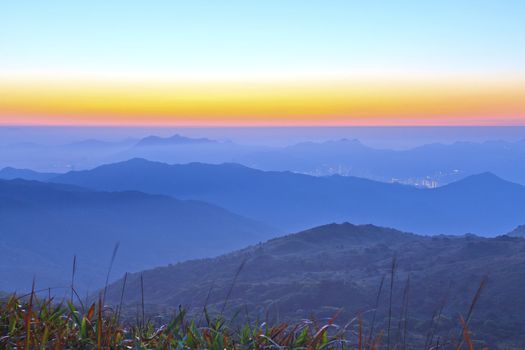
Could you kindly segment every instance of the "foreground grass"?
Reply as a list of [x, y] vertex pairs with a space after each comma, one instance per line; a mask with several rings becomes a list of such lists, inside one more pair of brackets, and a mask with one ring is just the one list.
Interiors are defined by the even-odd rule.
[[[114, 309], [103, 306], [102, 298], [88, 307], [83, 305], [76, 308], [72, 302], [54, 302], [53, 298], [39, 298], [32, 292], [30, 296], [20, 298], [14, 295], [0, 302], [0, 349], [175, 349], [306, 349], [310, 350], [323, 349], [354, 349], [358, 350], [401, 349], [414, 349], [403, 341], [390, 344], [386, 331], [365, 331], [362, 320], [358, 317], [343, 325], [336, 324], [337, 314], [331, 319], [323, 322], [304, 320], [292, 325], [286, 323], [271, 325], [264, 323], [257, 325], [249, 324], [239, 325], [222, 317], [211, 319], [205, 310], [201, 320], [187, 320], [185, 310], [179, 310], [168, 324], [157, 325], [145, 320], [144, 314], [131, 323], [122, 321], [119, 309]], [[427, 345], [424, 349], [474, 349], [465, 324], [462, 338], [455, 343]]]
[[[236, 314], [227, 320], [222, 314], [240, 271], [245, 263], [243, 262], [236, 273], [229, 292], [219, 316], [210, 318], [205, 306], [201, 317], [187, 317], [185, 310], [181, 308], [173, 315], [170, 322], [162, 324], [153, 323], [145, 317], [143, 280], [141, 276], [142, 314], [137, 313], [136, 319], [132, 322], [122, 316], [123, 287], [120, 305], [115, 308], [105, 306], [104, 299], [108, 283], [97, 301], [89, 305], [84, 305], [73, 286], [76, 258], [73, 263], [73, 273], [70, 301], [56, 301], [50, 294], [42, 299], [35, 289], [34, 280], [31, 293], [24, 295], [0, 296], [0, 349], [39, 349], [43, 350], [82, 349], [208, 349], [213, 350], [236, 349], [294, 349], [317, 350], [325, 349], [392, 350], [422, 349], [427, 350], [463, 349], [474, 350], [468, 326], [474, 308], [486, 283], [486, 277], [481, 281], [465, 318], [460, 316], [461, 333], [458, 338], [445, 339], [435, 338], [440, 312], [437, 318], [433, 317], [423, 345], [413, 346], [407, 342], [408, 296], [409, 278], [403, 296], [403, 314], [395, 336], [392, 327], [392, 295], [396, 261], [395, 256], [392, 262], [387, 324], [384, 330], [374, 328], [376, 320], [376, 312], [384, 280], [381, 281], [371, 323], [364, 328], [362, 314], [343, 324], [337, 324], [339, 312], [326, 321], [302, 320], [294, 324], [281, 323], [272, 325], [267, 322], [236, 322]], [[117, 244], [110, 264], [116, 256]], [[75, 295], [78, 304], [72, 303]]]
[[[187, 317], [185, 310], [181, 308], [173, 315], [170, 322], [162, 324], [154, 323], [145, 318], [143, 281], [141, 276], [142, 314], [137, 313], [136, 319], [132, 322], [122, 316], [122, 302], [115, 308], [105, 306], [104, 299], [108, 283], [98, 300], [89, 305], [84, 305], [73, 286], [76, 261], [74, 259], [70, 301], [57, 301], [50, 295], [42, 298], [35, 290], [34, 280], [31, 293], [24, 295], [0, 296], [0, 349], [39, 349], [43, 350], [82, 349], [208, 349], [213, 350], [236, 349], [294, 349], [317, 350], [325, 349], [392, 350], [422, 349], [427, 350], [463, 349], [474, 350], [468, 326], [472, 313], [486, 282], [484, 277], [475, 294], [465, 319], [460, 316], [461, 332], [459, 338], [435, 339], [439, 317], [433, 317], [423, 346], [412, 346], [407, 342], [408, 278], [403, 298], [403, 317], [395, 336], [391, 327], [393, 281], [390, 285], [390, 297], [386, 330], [374, 329], [379, 298], [385, 278], [381, 281], [371, 324], [364, 328], [362, 314], [343, 324], [336, 323], [339, 312], [326, 321], [302, 320], [294, 324], [281, 323], [272, 325], [267, 322], [236, 322], [236, 314], [227, 320], [222, 314], [244, 262], [240, 266], [234, 278], [222, 310], [217, 317], [210, 318], [205, 306], [201, 317]], [[394, 256], [391, 271], [391, 282], [395, 278], [396, 260]], [[72, 303], [74, 295], [79, 304]], [[112, 265], [118, 245], [113, 254]]]
[[[102, 307], [101, 301], [94, 303], [84, 312], [77, 310], [73, 304], [69, 302], [55, 305], [52, 299], [39, 299], [32, 295], [27, 299], [23, 300], [13, 296], [0, 304], [0, 348], [5, 349], [266, 349], [270, 348], [313, 349], [350, 348], [352, 343], [348, 338], [348, 329], [339, 327], [331, 320], [322, 325], [311, 321], [303, 321], [295, 325], [282, 324], [271, 326], [264, 324], [257, 326], [244, 325], [237, 328], [231, 328], [229, 322], [219, 317], [213, 320], [206, 315], [201, 325], [185, 319], [185, 312], [182, 310], [174, 316], [173, 320], [168, 324], [155, 327], [152, 323], [138, 320], [133, 326], [120, 321], [119, 311]], [[363, 348], [363, 336], [360, 331], [353, 341], [359, 342], [358, 347]], [[374, 349], [378, 348], [380, 335], [369, 348]]]

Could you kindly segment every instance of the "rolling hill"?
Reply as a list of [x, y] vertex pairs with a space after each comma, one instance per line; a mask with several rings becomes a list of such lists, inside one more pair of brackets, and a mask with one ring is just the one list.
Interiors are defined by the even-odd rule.
[[[343, 307], [338, 323], [344, 323], [361, 312], [366, 323], [371, 321], [382, 278], [385, 278], [377, 310], [377, 332], [385, 329], [389, 306], [389, 297], [393, 256], [398, 257], [393, 282], [393, 328], [396, 333], [403, 314], [403, 301], [408, 282], [408, 327], [412, 345], [423, 342], [431, 326], [432, 314], [442, 309], [437, 328], [443, 342], [449, 337], [457, 337], [460, 330], [459, 314], [466, 315], [477, 289], [484, 278], [489, 278], [476, 305], [470, 327], [473, 339], [483, 339], [489, 343], [511, 344], [520, 348], [525, 344], [525, 338], [519, 330], [525, 328], [525, 305], [523, 281], [525, 277], [525, 239], [505, 236], [486, 238], [472, 235], [456, 236], [422, 236], [370, 225], [354, 225], [347, 223], [327, 225], [279, 238], [216, 258], [189, 261], [129, 275], [125, 289], [125, 305], [132, 310], [141, 302], [140, 279], [143, 275], [146, 309], [156, 315], [183, 306], [200, 315], [205, 304], [210, 312], [218, 312], [226, 306], [227, 313], [241, 311], [238, 317], [265, 320], [295, 320], [313, 315], [317, 318], [330, 317]], [[121, 280], [110, 287], [108, 297], [110, 302], [118, 304], [123, 284]]]
[[484, 235], [507, 232], [525, 221], [523, 206], [525, 202], [525, 187], [505, 181], [490, 173], [485, 173], [468, 177], [452, 184], [434, 189], [418, 189], [411, 186], [384, 183], [348, 176], [317, 177], [287, 172], [267, 172], [253, 169], [237, 164], [226, 164], [216, 165], [196, 163], [173, 165], [139, 159], [133, 159], [128, 161], [101, 166], [92, 170], [71, 172], [55, 177], [52, 181], [108, 191], [136, 190], [154, 194], [170, 195], [178, 198], [201, 200], [218, 205], [241, 215], [255, 219], [289, 232], [323, 224], [327, 222], [337, 222], [350, 221], [361, 224], [370, 223], [425, 234], [461, 234], [469, 232]]
[[0, 181], [0, 246], [4, 252], [0, 257], [0, 269], [1, 289], [10, 290], [30, 287], [34, 273], [39, 287], [65, 286], [69, 284], [73, 255], [77, 254], [78, 270], [77, 285], [84, 287], [91, 286], [92, 290], [103, 285], [113, 249], [116, 243], [121, 242], [114, 268], [116, 274], [131, 270], [137, 270], [197, 257], [212, 256], [262, 240], [278, 233], [266, 226], [213, 205], [197, 201], [185, 201], [158, 195], [151, 195], [138, 192], [99, 192], [73, 186], [21, 180]]

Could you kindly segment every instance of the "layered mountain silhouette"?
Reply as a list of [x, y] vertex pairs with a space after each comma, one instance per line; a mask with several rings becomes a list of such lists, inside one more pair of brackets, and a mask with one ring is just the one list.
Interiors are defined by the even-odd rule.
[[176, 134], [169, 137], [148, 136], [140, 140], [132, 147], [119, 153], [114, 155], [113, 160], [126, 160], [139, 157], [156, 161], [175, 163], [185, 163], [198, 161], [208, 163], [217, 163], [230, 162], [243, 157], [250, 153], [264, 149], [268, 149], [268, 147], [260, 147], [241, 145], [230, 142], [221, 141], [204, 138], [191, 138]]
[[74, 186], [21, 180], [0, 181], [0, 245], [2, 252], [0, 258], [2, 289], [10, 290], [29, 288], [34, 274], [39, 287], [50, 287], [70, 285], [73, 255], [77, 255], [78, 268], [77, 285], [86, 288], [90, 285], [94, 288], [103, 285], [114, 246], [119, 241], [120, 246], [113, 271], [118, 274], [130, 270], [137, 270], [192, 258], [217, 255], [267, 238], [278, 233], [266, 226], [213, 205], [197, 201], [184, 201], [165, 196], [144, 194], [139, 192], [100, 192]]
[[[457, 336], [460, 329], [459, 314], [465, 316], [481, 281], [488, 278], [476, 305], [470, 328], [476, 330], [474, 337], [479, 337], [488, 342], [496, 341], [500, 344], [524, 344], [525, 338], [520, 330], [525, 326], [525, 303], [520, 282], [525, 278], [525, 239], [505, 236], [484, 238], [472, 235], [454, 236], [422, 236], [370, 225], [355, 225], [347, 223], [326, 225], [276, 239], [212, 259], [195, 260], [129, 275], [125, 289], [125, 305], [133, 310], [136, 304], [141, 302], [140, 277], [144, 282], [144, 299], [148, 310], [154, 313], [183, 305], [199, 315], [205, 305], [209, 312], [219, 312], [226, 307], [227, 311], [255, 320], [294, 320], [313, 315], [319, 319], [332, 316], [342, 309], [338, 322], [343, 323], [359, 314], [370, 323], [383, 277], [383, 288], [379, 296], [376, 321], [377, 333], [386, 328], [393, 258], [396, 257], [393, 285], [393, 328], [396, 332], [403, 312], [404, 295], [408, 295], [409, 334], [414, 340], [424, 342], [433, 315], [441, 314], [435, 331], [444, 339]], [[109, 303], [119, 303], [123, 285], [121, 280], [110, 287], [108, 297]]]
[[52, 173], [38, 172], [28, 169], [19, 169], [11, 167], [6, 167], [0, 170], [0, 180], [7, 180], [20, 179], [42, 181], [46, 181], [59, 175], [56, 173]]
[[411, 186], [378, 182], [349, 176], [316, 177], [287, 172], [269, 172], [252, 169], [236, 164], [215, 165], [196, 163], [181, 165], [171, 165], [139, 159], [106, 165], [87, 171], [70, 172], [52, 179], [52, 181], [108, 191], [136, 190], [154, 194], [170, 195], [179, 198], [201, 200], [218, 205], [241, 215], [261, 221], [286, 231], [299, 230], [329, 222], [351, 221], [357, 223], [371, 223], [426, 234], [462, 234], [468, 232], [484, 235], [506, 232], [525, 221], [523, 206], [525, 202], [525, 187], [504, 180], [490, 173], [475, 175], [445, 186], [434, 189], [418, 189]]
[[490, 171], [513, 181], [525, 184], [525, 167], [517, 165], [525, 162], [525, 140], [516, 142], [498, 141], [489, 141], [480, 143], [470, 142], [456, 142], [452, 144], [430, 144], [406, 150], [375, 149], [364, 145], [357, 140], [343, 139], [318, 143], [306, 142], [278, 149], [259, 152], [237, 160], [240, 163], [264, 170], [289, 170], [316, 175], [343, 174], [384, 181], [397, 180], [413, 184], [421, 184], [422, 180], [429, 178], [441, 184], [446, 184], [474, 174]]
[[283, 147], [257, 146], [240, 144], [203, 138], [192, 138], [177, 134], [169, 137], [151, 135], [141, 139], [133, 139], [120, 142], [108, 142], [92, 139], [53, 147], [34, 144], [16, 144], [0, 149], [0, 167], [8, 166], [53, 172], [64, 172], [74, 169], [87, 169], [104, 164], [124, 161], [135, 157], [170, 163], [181, 163], [198, 162], [218, 164], [231, 162], [266, 171], [290, 171], [312, 175], [323, 176], [336, 174], [355, 176], [385, 182], [397, 181], [402, 183], [424, 187], [447, 184], [472, 175], [489, 171], [508, 180], [525, 185], [525, 167], [520, 165], [525, 163], [525, 140], [515, 142], [503, 141], [471, 142], [458, 142], [451, 144], [430, 144], [406, 150], [380, 149], [370, 147], [355, 139], [344, 139], [322, 142], [305, 142]]

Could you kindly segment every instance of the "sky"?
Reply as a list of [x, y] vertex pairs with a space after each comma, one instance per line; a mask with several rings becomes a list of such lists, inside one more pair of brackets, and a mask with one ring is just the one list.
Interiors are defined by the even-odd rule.
[[0, 4], [0, 125], [169, 125], [219, 126], [382, 125], [525, 125], [525, 1], [446, 0], [434, 1], [312, 1], [308, 0], [224, 1], [29, 1], [5, 1]]

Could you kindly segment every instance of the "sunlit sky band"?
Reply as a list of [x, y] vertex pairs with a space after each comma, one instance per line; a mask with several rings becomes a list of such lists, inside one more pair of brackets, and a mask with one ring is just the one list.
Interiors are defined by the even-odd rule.
[[6, 79], [0, 83], [0, 123], [13, 125], [34, 124], [73, 125], [321, 125], [525, 125], [525, 81], [513, 80], [472, 81], [420, 80], [365, 80], [361, 78], [347, 81], [306, 80], [298, 81], [215, 81], [211, 82], [195, 81], [178, 82], [153, 80], [121, 81], [95, 80], [46, 80], [32, 81], [25, 79], [12, 80]]
[[185, 1], [155, 0], [143, 2], [94, 0], [87, 2], [59, 0], [6, 1], [0, 10], [0, 125], [229, 125], [525, 125], [525, 0], [494, 1], [490, 0], [367, 1], [349, 0], [318, 1], [288, 0], [245, 1], [241, 0], [199, 0]]

